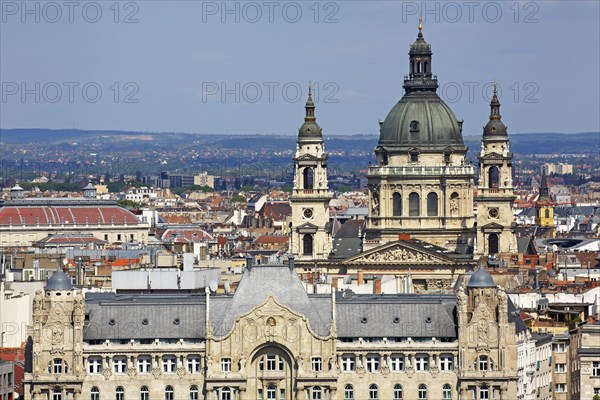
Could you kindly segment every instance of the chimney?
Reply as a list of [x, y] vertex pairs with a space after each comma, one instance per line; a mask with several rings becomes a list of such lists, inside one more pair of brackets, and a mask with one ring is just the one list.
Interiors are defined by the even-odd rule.
[[357, 273], [357, 284], [360, 285], [364, 284], [363, 270], [359, 270]]
[[402, 233], [404, 234], [399, 234], [398, 236], [398, 240], [410, 240], [410, 234]]
[[374, 279], [374, 293], [377, 294], [381, 294], [382, 290], [382, 283], [381, 278], [377, 277], [379, 278]]
[[253, 264], [253, 258], [250, 254], [246, 255], [246, 268], [249, 272], [252, 268]]
[[288, 264], [290, 271], [294, 272], [295, 271], [294, 260], [294, 256], [293, 254], [289, 254], [288, 257]]

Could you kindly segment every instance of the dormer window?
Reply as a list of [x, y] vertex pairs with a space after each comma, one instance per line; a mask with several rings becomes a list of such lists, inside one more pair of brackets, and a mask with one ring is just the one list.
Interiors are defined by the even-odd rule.
[[410, 124], [410, 131], [411, 133], [415, 133], [419, 132], [419, 122], [415, 120], [412, 120]]

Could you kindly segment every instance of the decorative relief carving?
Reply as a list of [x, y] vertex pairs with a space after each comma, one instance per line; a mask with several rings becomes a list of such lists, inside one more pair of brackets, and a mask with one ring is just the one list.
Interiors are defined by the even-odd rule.
[[397, 247], [398, 248], [389, 249], [385, 251], [369, 254], [351, 261], [351, 263], [396, 263], [400, 262], [409, 263], [438, 263], [443, 260], [428, 254], [410, 250], [405, 248]]

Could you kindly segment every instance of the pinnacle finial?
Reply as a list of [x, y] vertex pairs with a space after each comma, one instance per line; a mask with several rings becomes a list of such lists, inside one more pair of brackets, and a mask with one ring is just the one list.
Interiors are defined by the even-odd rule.
[[422, 30], [422, 17], [420, 14], [419, 19], [419, 23], [418, 28], [420, 33]]
[[310, 99], [312, 96], [312, 81], [309, 80], [308, 87], [308, 95]]
[[497, 94], [497, 85], [495, 77], [494, 79], [494, 84], [493, 88], [494, 86], [493, 93], [495, 97]]

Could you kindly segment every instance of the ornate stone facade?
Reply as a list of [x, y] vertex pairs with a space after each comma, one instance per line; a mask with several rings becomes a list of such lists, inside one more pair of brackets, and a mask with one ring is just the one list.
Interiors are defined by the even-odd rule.
[[296, 152], [294, 158], [294, 171], [293, 192], [290, 198], [292, 209], [292, 230], [291, 251], [297, 259], [307, 261], [307, 260], [326, 259], [331, 251], [331, 236], [329, 230], [329, 203], [331, 195], [328, 189], [327, 170], [328, 155], [325, 151], [322, 136], [322, 130], [317, 123], [314, 112], [315, 106], [312, 97], [312, 90], [309, 86], [309, 95], [306, 105], [306, 112], [305, 121], [299, 130]]
[[500, 103], [497, 96], [496, 85], [494, 85], [494, 93], [490, 105], [491, 109], [490, 120], [484, 128], [481, 151], [479, 157], [479, 178], [478, 193], [476, 198], [477, 206], [477, 242], [475, 254], [479, 255], [498, 254], [510, 254], [517, 251], [514, 230], [513, 203], [516, 198], [513, 191], [512, 176], [512, 161], [513, 155], [510, 151], [506, 125], [502, 123], [500, 113]]
[[[513, 400], [516, 396], [516, 331], [522, 330], [522, 323], [515, 319], [505, 291], [496, 287], [472, 287], [473, 278], [453, 295], [395, 295], [377, 296], [348, 294], [308, 295], [294, 272], [287, 266], [260, 266], [245, 272], [235, 295], [134, 295], [88, 294], [84, 300], [81, 294], [72, 290], [51, 290], [37, 295], [34, 305], [35, 322], [30, 331], [33, 343], [33, 368], [25, 378], [25, 400], [137, 399], [275, 400], [418, 399], [472, 399], [473, 393], [480, 399]], [[480, 356], [488, 357], [484, 365]]]

